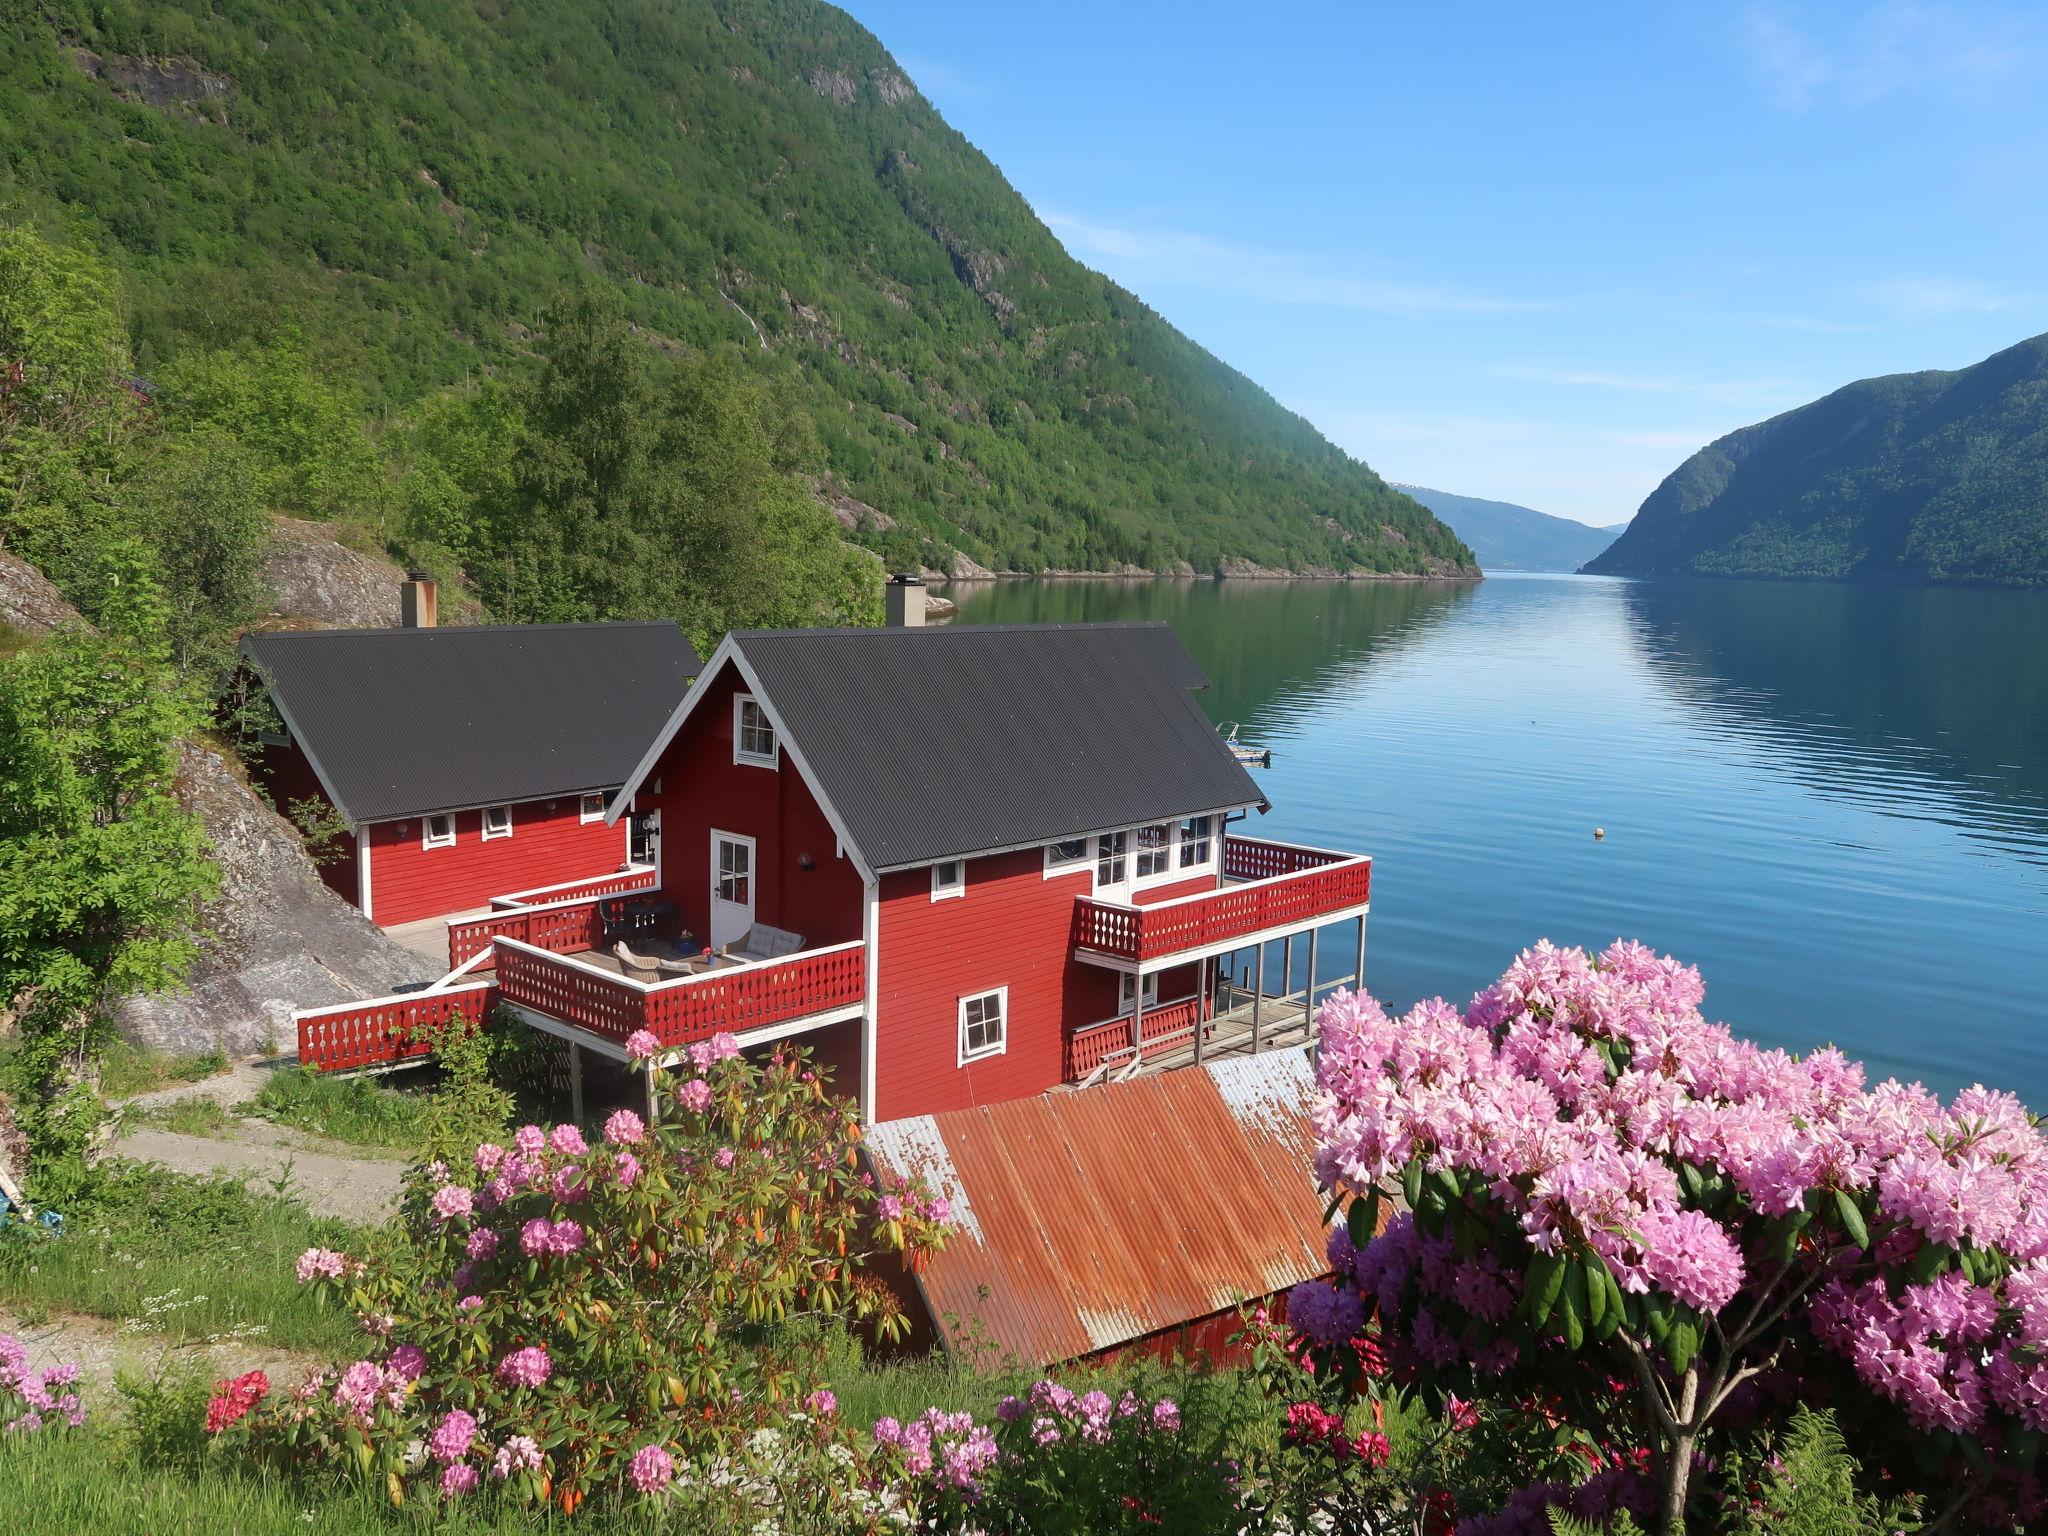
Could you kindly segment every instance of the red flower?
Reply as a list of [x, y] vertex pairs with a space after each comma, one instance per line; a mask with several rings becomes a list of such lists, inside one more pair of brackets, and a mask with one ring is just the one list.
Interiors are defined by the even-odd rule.
[[209, 1402], [205, 1422], [206, 1433], [217, 1435], [243, 1418], [268, 1394], [270, 1385], [266, 1374], [259, 1368], [232, 1380], [217, 1383], [215, 1396]]

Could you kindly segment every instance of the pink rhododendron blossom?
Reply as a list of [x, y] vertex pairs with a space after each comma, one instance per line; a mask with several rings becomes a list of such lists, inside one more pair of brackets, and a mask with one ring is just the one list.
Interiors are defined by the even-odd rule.
[[498, 1449], [493, 1459], [492, 1474], [495, 1479], [502, 1481], [516, 1471], [537, 1470], [542, 1466], [543, 1456], [538, 1443], [528, 1435], [516, 1434], [507, 1439]]
[[565, 1220], [554, 1223], [548, 1235], [547, 1249], [552, 1255], [563, 1256], [573, 1254], [581, 1248], [585, 1239], [584, 1228], [575, 1221]]
[[433, 1432], [428, 1443], [428, 1451], [433, 1459], [445, 1464], [457, 1462], [465, 1457], [476, 1436], [477, 1422], [473, 1415], [463, 1409], [452, 1409], [445, 1414]]
[[549, 1136], [549, 1144], [554, 1151], [564, 1156], [579, 1157], [587, 1154], [588, 1148], [580, 1130], [574, 1124], [562, 1123], [555, 1126]]
[[500, 1243], [500, 1238], [497, 1232], [486, 1227], [474, 1230], [469, 1234], [466, 1244], [466, 1251], [470, 1259], [480, 1261], [488, 1259], [495, 1255]]
[[474, 1196], [472, 1191], [460, 1185], [446, 1184], [436, 1191], [430, 1202], [430, 1209], [435, 1219], [440, 1222], [471, 1216], [474, 1209]]
[[452, 1499], [473, 1491], [479, 1483], [479, 1473], [475, 1467], [467, 1464], [459, 1463], [446, 1466], [441, 1479], [440, 1490], [444, 1500]]
[[517, 1386], [538, 1387], [547, 1381], [552, 1371], [552, 1364], [546, 1349], [540, 1346], [527, 1346], [509, 1354], [500, 1363], [497, 1369], [499, 1379]]
[[479, 1295], [464, 1295], [457, 1303], [458, 1309], [464, 1312], [473, 1312], [482, 1308], [485, 1304], [484, 1299]]
[[829, 1388], [822, 1388], [812, 1392], [806, 1400], [806, 1407], [809, 1412], [821, 1418], [833, 1417], [837, 1411], [837, 1397]]
[[690, 1046], [689, 1053], [693, 1065], [701, 1072], [720, 1062], [734, 1058], [741, 1053], [736, 1037], [730, 1033], [721, 1032], [712, 1036], [709, 1040], [697, 1042]]
[[427, 1363], [425, 1352], [418, 1346], [410, 1343], [403, 1343], [394, 1347], [386, 1363], [388, 1370], [408, 1381], [418, 1381], [425, 1371]]
[[307, 1249], [297, 1261], [297, 1277], [301, 1283], [309, 1283], [317, 1277], [336, 1279], [342, 1278], [346, 1264], [345, 1255], [335, 1251], [316, 1247]]
[[720, 1169], [729, 1169], [734, 1165], [735, 1155], [733, 1149], [729, 1147], [720, 1147], [714, 1156], [714, 1161]]
[[895, 1195], [884, 1195], [876, 1201], [876, 1216], [883, 1221], [900, 1221], [904, 1214], [904, 1204], [901, 1198]]
[[713, 1094], [709, 1083], [701, 1078], [693, 1078], [682, 1084], [677, 1091], [676, 1097], [682, 1107], [694, 1113], [703, 1113], [712, 1102]]
[[632, 1152], [620, 1152], [613, 1163], [613, 1178], [618, 1185], [625, 1188], [631, 1188], [638, 1178], [641, 1168], [640, 1160]]
[[637, 1146], [644, 1140], [646, 1133], [645, 1123], [640, 1115], [630, 1109], [620, 1108], [607, 1118], [604, 1128], [604, 1139], [613, 1146]]
[[519, 1154], [528, 1159], [536, 1158], [544, 1153], [548, 1145], [546, 1132], [536, 1125], [529, 1124], [519, 1128], [514, 1135], [514, 1145]]
[[505, 1157], [505, 1149], [496, 1143], [484, 1142], [477, 1147], [474, 1157], [474, 1166], [479, 1174], [488, 1175], [496, 1170]]
[[631, 1459], [628, 1470], [628, 1480], [637, 1491], [650, 1495], [658, 1493], [667, 1488], [675, 1474], [675, 1463], [673, 1458], [661, 1445], [651, 1444], [638, 1449]]
[[660, 1039], [652, 1032], [643, 1028], [630, 1033], [625, 1043], [625, 1049], [629, 1058], [636, 1061], [643, 1061], [654, 1057], [661, 1049]]

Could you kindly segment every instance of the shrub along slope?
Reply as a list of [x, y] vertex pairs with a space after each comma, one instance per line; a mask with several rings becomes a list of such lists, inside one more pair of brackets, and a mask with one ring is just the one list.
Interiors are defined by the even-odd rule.
[[393, 0], [291, 7], [269, 0], [8, 4], [0, 22], [0, 202], [69, 221], [118, 260], [131, 284], [137, 365], [152, 376], [172, 357], [273, 335], [283, 316], [392, 406], [486, 368], [526, 369], [545, 299], [571, 281], [592, 277], [619, 294], [644, 338], [670, 353], [732, 345], [755, 369], [789, 378], [824, 443], [827, 494], [864, 541], [898, 563], [960, 551], [990, 567], [1211, 569], [1224, 561], [1395, 573], [1470, 569], [1471, 553], [1445, 526], [1114, 284], [1074, 262], [989, 161], [941, 119], [874, 37], [837, 9], [803, 0], [536, 0], [450, 7]]

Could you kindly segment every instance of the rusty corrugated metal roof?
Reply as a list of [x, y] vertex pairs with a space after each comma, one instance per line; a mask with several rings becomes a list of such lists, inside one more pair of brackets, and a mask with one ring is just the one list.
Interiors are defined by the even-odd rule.
[[1327, 1272], [1323, 1197], [1314, 1185], [1309, 1107], [1315, 1083], [1304, 1051], [1292, 1049], [1071, 1092], [889, 1122], [869, 1128], [866, 1150], [883, 1173], [920, 1177], [952, 1203], [956, 1226], [942, 1252], [927, 1257], [917, 1279], [941, 1335], [954, 1317], [1020, 1360], [1045, 1365], [1079, 1357], [1210, 1314]]

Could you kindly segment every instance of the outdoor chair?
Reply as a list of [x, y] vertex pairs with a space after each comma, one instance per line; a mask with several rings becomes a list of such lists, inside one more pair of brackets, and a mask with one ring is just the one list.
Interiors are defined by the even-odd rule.
[[640, 955], [627, 946], [622, 940], [613, 944], [613, 954], [620, 964], [624, 975], [635, 981], [652, 982], [660, 979], [662, 962], [658, 958]]
[[804, 947], [803, 935], [763, 924], [754, 924], [738, 942], [727, 947], [724, 953], [734, 958], [756, 960], [779, 958], [796, 953]]

